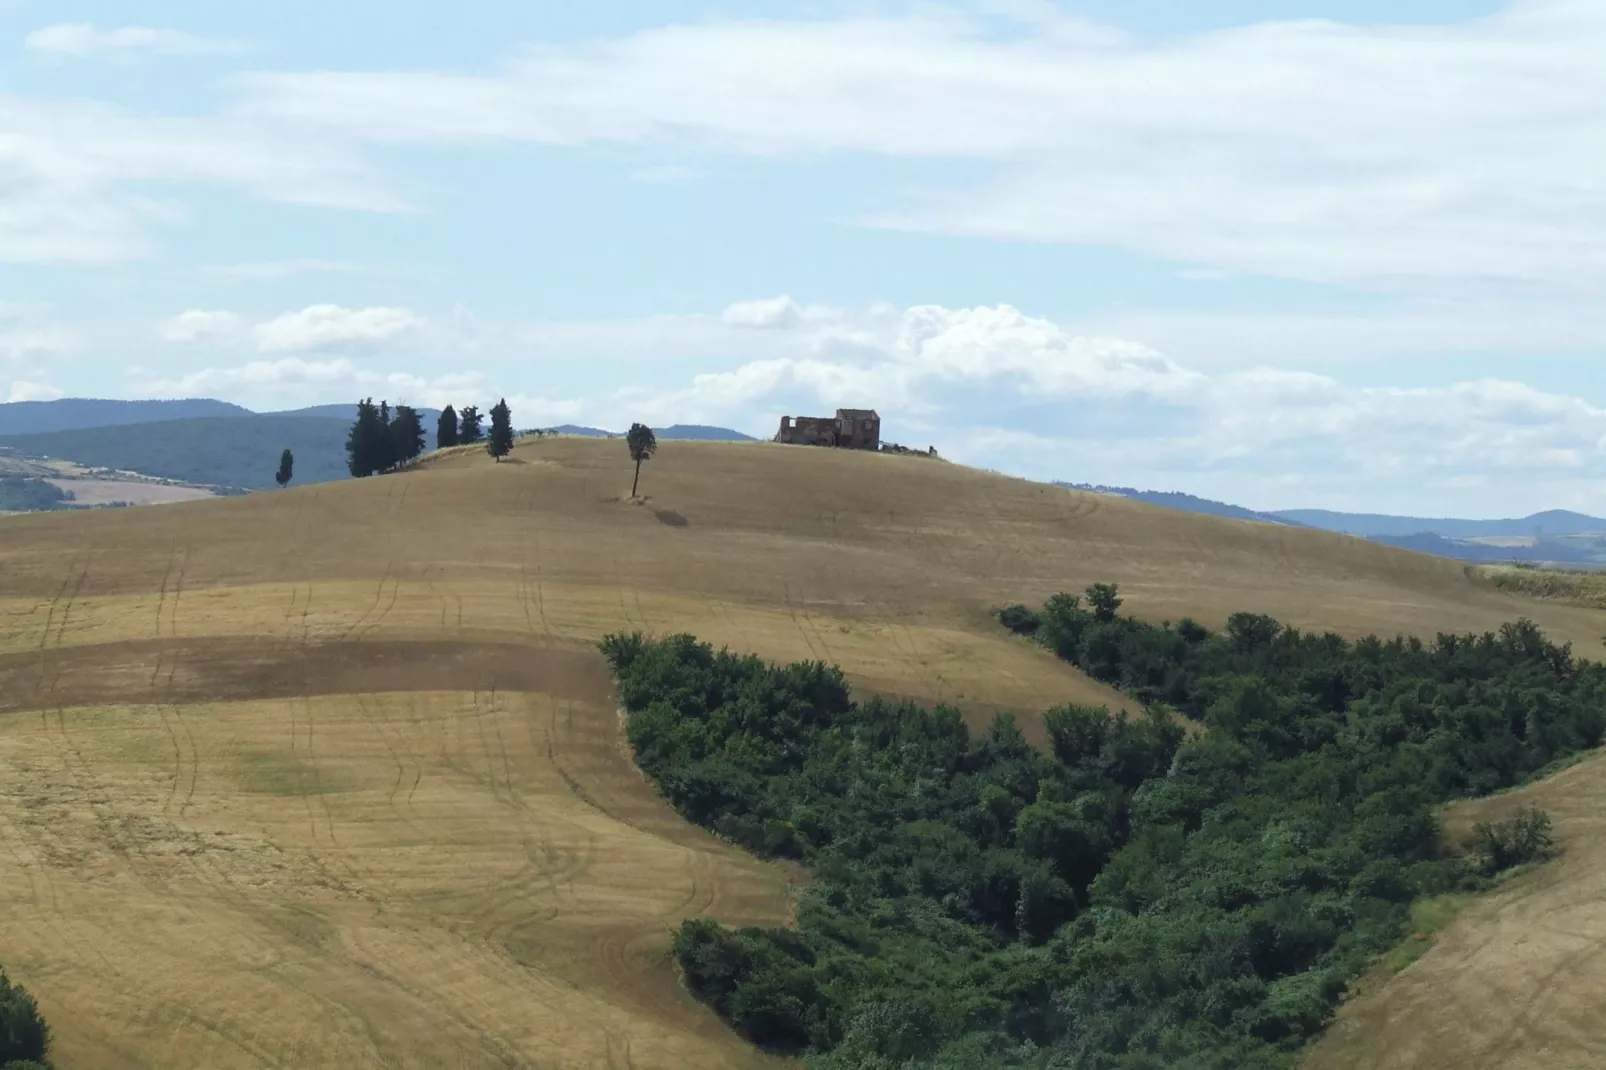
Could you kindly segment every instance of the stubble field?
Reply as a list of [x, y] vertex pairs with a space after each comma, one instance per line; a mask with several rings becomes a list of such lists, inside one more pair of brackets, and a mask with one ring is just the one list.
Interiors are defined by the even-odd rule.
[[1029, 733], [1048, 704], [1120, 700], [997, 626], [991, 609], [1106, 580], [1120, 582], [1130, 610], [1160, 620], [1190, 614], [1213, 626], [1239, 608], [1348, 633], [1485, 629], [1525, 612], [1590, 655], [1600, 652], [1598, 612], [1501, 593], [1460, 566], [1318, 532], [1221, 521], [1015, 481], [929, 460], [758, 445], [667, 443], [643, 472], [644, 503], [628, 502], [630, 467], [622, 442], [560, 439], [522, 442], [508, 463], [457, 450], [404, 475], [140, 510], [7, 518], [0, 532], [0, 961], [35, 992], [57, 1032], [60, 1062], [75, 1067], [742, 1067], [766, 1063], [682, 993], [664, 951], [680, 919], [706, 913], [734, 923], [784, 923], [795, 873], [756, 862], [679, 821], [629, 763], [597, 638], [611, 630], [682, 631], [771, 658], [836, 661], [860, 689], [955, 703], [982, 722], [1000, 707], [1020, 710]]

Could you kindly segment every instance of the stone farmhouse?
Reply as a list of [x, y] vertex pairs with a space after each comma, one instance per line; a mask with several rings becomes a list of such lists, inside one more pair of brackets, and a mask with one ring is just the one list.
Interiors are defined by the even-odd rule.
[[782, 443], [825, 446], [848, 449], [880, 450], [880, 418], [874, 410], [838, 409], [834, 417], [782, 417], [780, 427], [774, 441]]

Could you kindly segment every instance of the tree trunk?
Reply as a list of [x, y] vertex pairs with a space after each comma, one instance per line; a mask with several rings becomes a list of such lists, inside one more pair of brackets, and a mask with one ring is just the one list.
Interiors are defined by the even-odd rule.
[[639, 483], [640, 460], [637, 460], [635, 467], [635, 477], [633, 481], [631, 498], [635, 498], [637, 494], [637, 487]]

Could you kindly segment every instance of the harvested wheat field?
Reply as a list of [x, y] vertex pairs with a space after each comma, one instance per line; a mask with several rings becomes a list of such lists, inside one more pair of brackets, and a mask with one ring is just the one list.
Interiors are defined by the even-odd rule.
[[0, 960], [39, 997], [63, 1065], [78, 1067], [741, 1067], [766, 1063], [681, 992], [665, 950], [680, 919], [708, 913], [730, 923], [784, 922], [794, 873], [752, 860], [682, 822], [636, 773], [623, 747], [608, 674], [593, 642], [609, 630], [682, 631], [771, 658], [836, 661], [860, 689], [954, 703], [982, 720], [1002, 706], [1032, 713], [1060, 701], [1118, 702], [1117, 697], [996, 626], [991, 609], [1113, 579], [1139, 615], [1219, 622], [1241, 608], [1348, 633], [1485, 629], [1524, 613], [1591, 655], [1601, 647], [1598, 611], [1520, 599], [1450, 563], [1314, 531], [1222, 521], [1016, 481], [926, 459], [759, 445], [667, 442], [643, 471], [644, 502], [629, 502], [630, 462], [621, 441], [526, 440], [500, 465], [478, 450], [451, 451], [406, 474], [144, 510], [26, 516], [0, 522], [0, 802]]
[[1522, 806], [1534, 805], [1550, 814], [1561, 855], [1471, 903], [1415, 963], [1348, 1003], [1306, 1062], [1306, 1070], [1585, 1070], [1606, 1065], [1606, 1020], [1600, 1010], [1606, 990], [1606, 900], [1606, 756], [1596, 756], [1522, 790], [1454, 805], [1445, 817], [1450, 836], [1465, 837], [1475, 822], [1506, 819]]

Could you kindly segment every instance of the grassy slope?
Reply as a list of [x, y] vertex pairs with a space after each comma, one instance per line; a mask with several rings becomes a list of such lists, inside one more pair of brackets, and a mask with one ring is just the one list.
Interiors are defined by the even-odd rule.
[[274, 476], [282, 449], [291, 448], [296, 457], [295, 474], [298, 484], [347, 479], [344, 445], [351, 421], [325, 417], [242, 416], [197, 418], [26, 435], [0, 437], [0, 445], [79, 463], [89, 467], [105, 467], [202, 484], [259, 489], [275, 487]]
[[684, 630], [777, 660], [816, 657], [839, 662], [860, 687], [956, 702], [984, 718], [998, 703], [1024, 709], [1110, 694], [997, 627], [988, 609], [1105, 579], [1120, 582], [1134, 612], [1215, 622], [1242, 608], [1348, 632], [1487, 628], [1527, 610], [1552, 631], [1598, 653], [1598, 613], [1504, 594], [1456, 565], [1318, 532], [1216, 520], [996, 477], [927, 460], [772, 446], [666, 442], [642, 474], [646, 504], [627, 503], [631, 464], [621, 442], [560, 439], [521, 443], [510, 462], [495, 465], [478, 449], [455, 450], [403, 475], [145, 510], [9, 518], [0, 529], [0, 711], [0, 763], [23, 774], [0, 799], [0, 823], [12, 862], [0, 868], [0, 960], [37, 994], [58, 1032], [64, 1065], [164, 1066], [536, 1064], [731, 1067], [761, 1063], [680, 992], [663, 954], [669, 929], [690, 914], [772, 923], [787, 916], [787, 876], [686, 827], [654, 796], [621, 753], [605, 668], [585, 644], [611, 629]]

